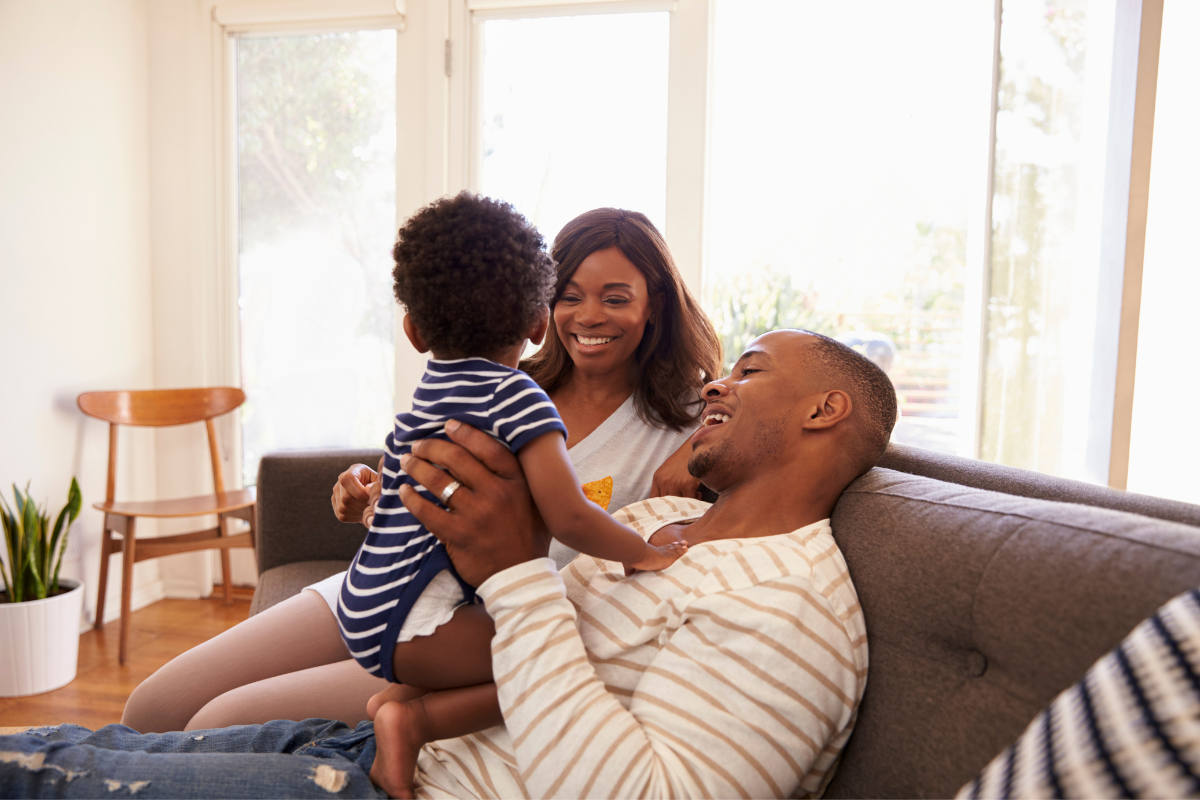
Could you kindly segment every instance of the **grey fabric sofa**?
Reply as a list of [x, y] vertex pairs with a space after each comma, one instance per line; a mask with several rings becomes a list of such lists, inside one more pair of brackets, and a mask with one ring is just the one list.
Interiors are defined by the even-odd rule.
[[[260, 462], [257, 480], [259, 499], [257, 506], [257, 523], [259, 532], [264, 524], [271, 530], [267, 536], [257, 536], [256, 559], [260, 576], [249, 613], [255, 614], [299, 592], [306, 586], [345, 570], [365, 538], [365, 529], [359, 524], [342, 523], [333, 515], [331, 493], [338, 476], [351, 464], [362, 463], [376, 468], [382, 454], [381, 450], [351, 450], [317, 451], [272, 452], [264, 455]], [[261, 499], [265, 487], [267, 495], [265, 502]]]
[[[834, 510], [832, 524], [865, 612], [870, 646], [870, 675], [855, 731], [825, 797], [948, 797], [1021, 732], [1035, 714], [1142, 620], [1173, 595], [1200, 584], [1200, 506], [1136, 495], [893, 444], [877, 467], [849, 487]], [[377, 464], [378, 450], [271, 454], [260, 466], [258, 548], [260, 580], [252, 611], [256, 612], [345, 567], [363, 537], [362, 527], [336, 522], [328, 498], [337, 475], [352, 463]]]

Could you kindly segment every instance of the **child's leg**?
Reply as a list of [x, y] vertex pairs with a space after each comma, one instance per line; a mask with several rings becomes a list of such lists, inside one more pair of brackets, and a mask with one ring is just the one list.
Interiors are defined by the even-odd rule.
[[494, 633], [494, 624], [482, 605], [467, 605], [457, 609], [450, 621], [439, 627], [430, 636], [420, 636], [396, 645], [393, 657], [393, 668], [396, 678], [405, 684], [432, 691], [472, 686], [492, 682], [492, 672], [490, 643]]
[[392, 798], [409, 798], [413, 796], [412, 785], [420, 749], [429, 742], [465, 735], [503, 723], [495, 683], [485, 684], [429, 693], [406, 702], [388, 702], [379, 709], [375, 717], [376, 755], [370, 774], [371, 780]]
[[368, 718], [374, 720], [379, 711], [385, 704], [394, 702], [403, 703], [428, 694], [427, 690], [401, 684], [385, 684], [385, 688], [371, 697], [366, 705]]
[[392, 797], [412, 798], [412, 783], [420, 750], [428, 742], [472, 733], [503, 722], [492, 677], [490, 642], [494, 634], [494, 623], [481, 605], [459, 607], [449, 622], [440, 626], [430, 635], [417, 637], [397, 644], [393, 654], [393, 672], [405, 685], [393, 685], [373, 697], [368, 707], [374, 719], [376, 736], [376, 755], [370, 778]]

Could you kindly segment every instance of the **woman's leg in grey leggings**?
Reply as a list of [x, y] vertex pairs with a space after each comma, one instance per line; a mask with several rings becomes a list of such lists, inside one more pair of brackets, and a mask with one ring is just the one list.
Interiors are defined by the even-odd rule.
[[313, 592], [303, 591], [172, 660], [137, 687], [127, 702], [121, 723], [144, 733], [266, 722], [273, 719], [304, 719], [314, 717], [339, 719], [351, 725], [364, 718], [367, 699], [386, 685], [350, 660], [335, 619], [324, 600]]

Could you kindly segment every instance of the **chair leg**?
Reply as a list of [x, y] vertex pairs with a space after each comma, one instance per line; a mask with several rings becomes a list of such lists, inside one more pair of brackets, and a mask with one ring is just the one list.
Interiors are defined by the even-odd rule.
[[[220, 548], [220, 555], [222, 570], [223, 604], [230, 607], [233, 603], [232, 586], [231, 563], [229, 548]], [[218, 526], [219, 536], [228, 536], [228, 522], [223, 515], [218, 517]]]
[[127, 663], [131, 612], [131, 602], [133, 570], [136, 544], [135, 532], [136, 518], [130, 516], [123, 540], [123, 550], [121, 604], [120, 636], [119, 647], [119, 663], [122, 667]]
[[251, 544], [256, 558], [257, 560], [257, 552], [256, 509], [252, 508], [248, 521]]
[[103, 629], [106, 600], [109, 559], [113, 551], [112, 542], [112, 533], [106, 526], [103, 532], [101, 547], [98, 589], [94, 625], [94, 631]]

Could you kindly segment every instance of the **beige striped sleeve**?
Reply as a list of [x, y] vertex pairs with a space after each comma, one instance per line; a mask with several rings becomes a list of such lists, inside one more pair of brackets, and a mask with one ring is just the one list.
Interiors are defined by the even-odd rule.
[[501, 704], [524, 783], [532, 797], [789, 797], [801, 790], [816, 791], [852, 725], [865, 674], [858, 646], [821, 594], [804, 577], [784, 576], [770, 582], [700, 597], [689, 605], [684, 624], [672, 633], [644, 673], [627, 710], [598, 680], [576, 629], [573, 607], [562, 594], [562, 584], [552, 566], [539, 561], [520, 565], [494, 577], [479, 590], [498, 625], [492, 655]]

